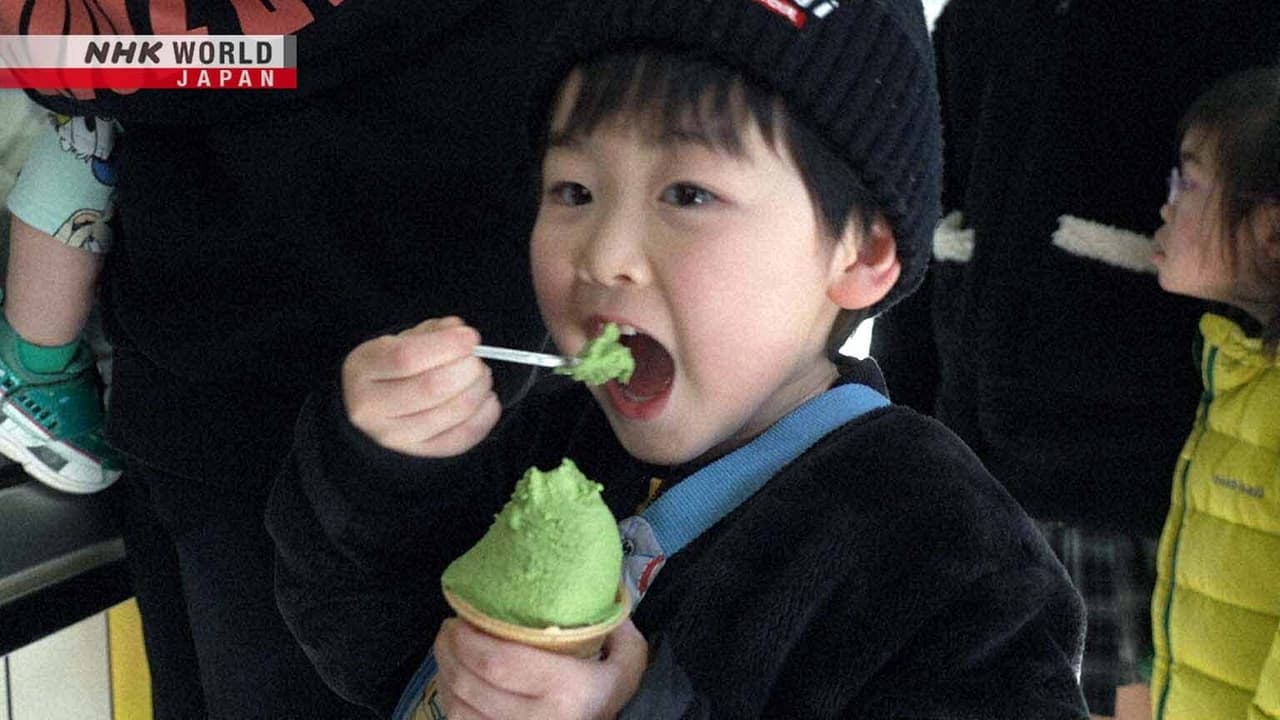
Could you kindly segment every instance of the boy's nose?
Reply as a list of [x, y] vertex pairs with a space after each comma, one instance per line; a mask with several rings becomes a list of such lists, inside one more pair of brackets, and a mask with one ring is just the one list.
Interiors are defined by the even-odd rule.
[[1166, 201], [1166, 202], [1162, 204], [1159, 210], [1159, 215], [1162, 221], [1167, 224], [1171, 221], [1173, 210], [1172, 204]]
[[642, 242], [643, 229], [638, 221], [619, 213], [603, 219], [586, 240], [581, 249], [578, 261], [579, 278], [585, 281], [606, 286], [631, 285], [645, 284], [649, 281], [650, 273]]

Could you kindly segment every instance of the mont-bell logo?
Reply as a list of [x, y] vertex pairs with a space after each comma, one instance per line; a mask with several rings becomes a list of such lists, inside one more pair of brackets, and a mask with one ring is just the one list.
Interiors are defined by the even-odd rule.
[[754, 1], [791, 22], [798, 29], [803, 28], [809, 15], [818, 20], [823, 19], [840, 5], [839, 0], [754, 0]]
[[1240, 493], [1260, 500], [1265, 498], [1265, 491], [1263, 487], [1259, 485], [1252, 485], [1233, 478], [1214, 475], [1212, 479], [1213, 483], [1228, 490]]

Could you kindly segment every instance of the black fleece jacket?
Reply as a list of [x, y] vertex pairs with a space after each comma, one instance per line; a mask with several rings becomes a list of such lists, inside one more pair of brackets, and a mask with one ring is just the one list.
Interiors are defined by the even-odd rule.
[[[642, 688], [623, 714], [635, 718], [1078, 718], [1086, 715], [1075, 677], [1083, 642], [1083, 609], [1078, 595], [1028, 518], [964, 445], [937, 423], [898, 405], [859, 417], [826, 437], [769, 481], [762, 490], [669, 560], [633, 617], [654, 650]], [[585, 390], [576, 385], [528, 396], [486, 441], [465, 456], [443, 461], [414, 459], [384, 450], [349, 425], [335, 395], [313, 397], [304, 408], [293, 453], [269, 500], [268, 525], [277, 543], [277, 596], [287, 621], [329, 683], [345, 696], [387, 713], [426, 652], [441, 620], [449, 614], [436, 581], [447, 564], [480, 538], [520, 475], [532, 464], [546, 469], [568, 456], [604, 487], [604, 499], [619, 518], [631, 515], [644, 498], [650, 476], [677, 482], [692, 470], [648, 466], [629, 457], [614, 437], [601, 411]], [[843, 381], [882, 385], [873, 362], [847, 367]]]

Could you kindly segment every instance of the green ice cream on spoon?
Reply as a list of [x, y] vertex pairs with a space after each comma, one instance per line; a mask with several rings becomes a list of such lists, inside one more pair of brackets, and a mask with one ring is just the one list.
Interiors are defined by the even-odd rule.
[[630, 350], [619, 342], [621, 331], [616, 323], [610, 322], [604, 325], [601, 334], [587, 343], [577, 356], [578, 363], [555, 368], [555, 373], [569, 376], [576, 380], [592, 385], [600, 385], [615, 379], [625, 384], [630, 381], [635, 368], [635, 362]]
[[570, 459], [565, 459], [559, 468], [546, 472], [531, 467], [517, 483], [513, 494], [480, 541], [446, 568], [442, 578], [443, 588], [493, 618], [527, 627], [579, 627], [615, 618], [621, 607], [616, 601], [622, 562], [621, 542], [615, 519], [601, 497], [602, 486], [587, 479]]

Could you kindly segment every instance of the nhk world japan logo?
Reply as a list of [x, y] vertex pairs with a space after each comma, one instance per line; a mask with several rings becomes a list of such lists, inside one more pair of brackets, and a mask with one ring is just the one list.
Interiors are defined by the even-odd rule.
[[293, 89], [297, 87], [296, 38], [292, 36], [92, 35], [25, 35], [0, 37], [0, 87], [50, 91], [103, 89], [125, 94], [141, 89]]

